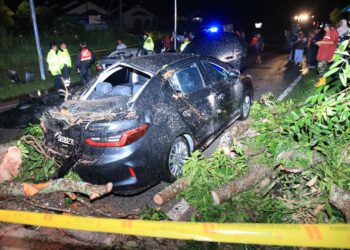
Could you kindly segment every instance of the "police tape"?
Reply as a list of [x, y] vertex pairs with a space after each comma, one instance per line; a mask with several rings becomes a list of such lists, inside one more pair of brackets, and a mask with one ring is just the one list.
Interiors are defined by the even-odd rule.
[[[92, 51], [96, 54], [97, 53], [105, 52], [109, 51], [116, 50], [116, 48], [108, 48], [107, 49], [103, 49]], [[139, 44], [133, 44], [126, 47], [127, 48], [132, 48], [137, 46], [144, 45], [141, 43], [137, 43]], [[75, 53], [71, 54], [71, 56], [77, 56], [78, 54], [79, 53]]]
[[108, 233], [123, 234], [138, 236], [167, 238], [185, 240], [209, 241], [218, 242], [248, 244], [287, 246], [321, 247], [328, 248], [350, 248], [350, 225], [346, 224], [249, 224], [241, 223], [237, 224], [221, 223], [178, 222], [133, 220], [104, 218], [84, 217], [76, 216], [6, 210], [0, 210], [0, 221], [4, 222], [49, 227], [67, 229]]

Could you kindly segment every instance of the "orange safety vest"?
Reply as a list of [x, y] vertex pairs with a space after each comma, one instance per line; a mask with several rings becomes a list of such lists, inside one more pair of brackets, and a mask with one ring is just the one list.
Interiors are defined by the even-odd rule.
[[92, 58], [92, 54], [90, 50], [86, 48], [85, 48], [81, 50], [81, 58], [80, 56], [81, 61], [91, 60]]

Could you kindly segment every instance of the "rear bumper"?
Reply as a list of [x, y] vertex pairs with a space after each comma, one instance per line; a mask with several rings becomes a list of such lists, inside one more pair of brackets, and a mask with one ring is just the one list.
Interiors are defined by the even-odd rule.
[[[151, 147], [145, 146], [149, 144], [147, 139], [147, 135], [136, 142], [124, 147], [93, 147], [81, 142], [84, 147], [76, 156], [77, 160], [76, 159], [73, 169], [83, 180], [93, 184], [105, 184], [109, 182], [113, 182], [113, 192], [119, 194], [125, 195], [138, 193], [159, 182], [161, 165], [154, 159]], [[54, 143], [50, 142], [45, 145], [49, 153], [61, 162], [66, 161], [70, 156], [66, 152], [77, 153], [75, 147], [70, 150], [65, 149], [57, 142]]]

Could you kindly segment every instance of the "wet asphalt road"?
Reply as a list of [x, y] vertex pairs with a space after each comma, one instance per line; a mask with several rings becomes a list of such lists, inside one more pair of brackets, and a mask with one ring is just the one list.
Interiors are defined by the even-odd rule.
[[[297, 78], [301, 71], [295, 66], [288, 63], [288, 55], [280, 52], [278, 48], [271, 48], [271, 50], [265, 52], [262, 56], [263, 64], [256, 64], [254, 56], [250, 55], [248, 57], [246, 70], [243, 73], [251, 76], [253, 80], [254, 90], [254, 99], [258, 100], [263, 93], [270, 91], [277, 97]], [[165, 183], [161, 183], [141, 194], [130, 197], [124, 197], [109, 195], [93, 203], [98, 207], [108, 207], [118, 213], [136, 213], [146, 207], [157, 208], [152, 199], [154, 194], [164, 188], [167, 184]], [[219, 142], [220, 138], [219, 136], [203, 153], [207, 156], [211, 155], [215, 150]], [[168, 211], [177, 201], [173, 200], [161, 208], [164, 211]], [[0, 130], [0, 137], [8, 134], [8, 130]]]

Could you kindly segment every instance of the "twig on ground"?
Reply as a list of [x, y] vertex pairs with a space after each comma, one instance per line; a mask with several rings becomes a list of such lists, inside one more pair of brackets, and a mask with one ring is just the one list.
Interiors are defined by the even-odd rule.
[[27, 199], [22, 199], [22, 201], [31, 205], [42, 209], [47, 210], [58, 212], [67, 213], [78, 215], [81, 215], [77, 212], [75, 212], [70, 209], [57, 208], [55, 207], [47, 206], [35, 203], [35, 202], [30, 201]]

